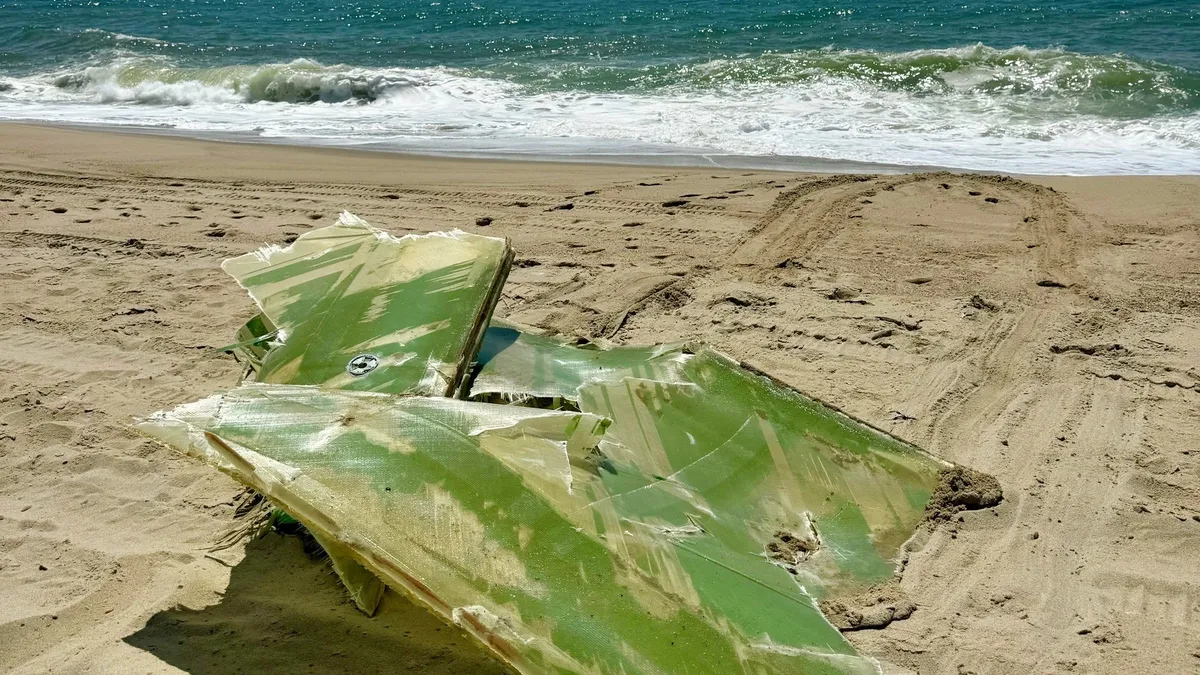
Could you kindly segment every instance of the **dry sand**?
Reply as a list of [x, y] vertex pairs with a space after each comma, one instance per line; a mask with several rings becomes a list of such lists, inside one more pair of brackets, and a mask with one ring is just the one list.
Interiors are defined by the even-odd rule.
[[548, 329], [631, 342], [703, 339], [934, 453], [994, 475], [1006, 491], [1004, 504], [937, 528], [907, 566], [898, 590], [918, 610], [884, 629], [849, 633], [860, 649], [898, 667], [926, 673], [1185, 673], [1200, 667], [1200, 178], [1000, 178], [949, 174], [852, 176], [424, 159], [371, 153], [211, 143], [171, 138], [0, 125], [0, 669], [13, 672], [371, 672], [482, 673], [503, 671], [456, 633], [395, 596], [374, 620], [356, 613], [325, 566], [306, 557], [296, 539], [276, 536], [207, 556], [204, 549], [232, 526], [237, 486], [224, 476], [140, 438], [126, 427], [131, 417], [205, 396], [236, 384], [241, 370], [229, 357], [214, 355], [254, 307], [218, 266], [223, 258], [327, 224], [344, 208], [397, 233], [452, 228], [510, 237], [519, 254], [498, 314]]

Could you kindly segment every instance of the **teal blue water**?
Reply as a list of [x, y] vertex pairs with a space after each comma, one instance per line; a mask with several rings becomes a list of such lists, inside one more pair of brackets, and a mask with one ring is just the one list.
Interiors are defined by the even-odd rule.
[[236, 134], [243, 138], [468, 154], [535, 155], [565, 158], [689, 158], [695, 162], [753, 165], [755, 158], [802, 163], [805, 158], [1036, 172], [1097, 173], [1200, 172], [1200, 2], [1185, 0], [962, 1], [955, 4], [883, 0], [725, 2], [706, 0], [618, 3], [530, 0], [477, 1], [177, 0], [6, 0], [0, 10], [0, 118], [161, 127], [194, 134]]

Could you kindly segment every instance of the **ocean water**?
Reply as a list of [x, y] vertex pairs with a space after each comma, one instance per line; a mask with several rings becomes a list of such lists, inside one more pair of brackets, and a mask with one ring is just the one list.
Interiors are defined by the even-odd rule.
[[1200, 0], [958, 0], [955, 4], [904, 0], [677, 0], [610, 2], [565, 0], [0, 0], [0, 119], [150, 127], [193, 135], [457, 154], [687, 162], [808, 167], [814, 159], [1036, 173], [1200, 173]]

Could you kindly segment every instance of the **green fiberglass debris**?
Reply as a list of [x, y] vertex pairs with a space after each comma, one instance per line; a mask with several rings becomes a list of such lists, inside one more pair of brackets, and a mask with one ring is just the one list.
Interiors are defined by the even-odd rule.
[[306, 233], [287, 248], [269, 247], [226, 261], [222, 267], [248, 291], [277, 333], [278, 345], [260, 358], [259, 381], [400, 394], [453, 395], [477, 349], [511, 264], [512, 252], [505, 240], [457, 232], [395, 237], [346, 212], [336, 225]]
[[576, 401], [579, 387], [592, 382], [619, 382], [628, 376], [674, 382], [680, 381], [687, 356], [682, 345], [655, 345], [647, 347], [603, 346], [590, 343], [580, 346], [569, 346], [560, 340], [535, 334], [493, 319], [477, 356], [473, 379], [469, 385], [469, 395], [474, 400], [500, 400], [513, 399], [522, 402], [530, 399], [543, 402], [549, 399]]
[[489, 321], [513, 256], [506, 241], [457, 232], [394, 238], [345, 213], [337, 225], [308, 233], [286, 249], [267, 249], [227, 261], [224, 267], [249, 291], [261, 309], [228, 347], [256, 373], [256, 382], [138, 421], [139, 430], [224, 471], [258, 491], [305, 526], [325, 549], [358, 606], [372, 614], [386, 586], [402, 591], [471, 635], [521, 673], [690, 674], [876, 673], [880, 666], [857, 652], [822, 615], [817, 601], [891, 579], [897, 553], [917, 528], [943, 463], [703, 346], [578, 344]]

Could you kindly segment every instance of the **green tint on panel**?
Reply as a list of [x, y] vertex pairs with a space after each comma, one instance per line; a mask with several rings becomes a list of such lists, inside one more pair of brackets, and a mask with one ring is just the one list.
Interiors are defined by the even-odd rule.
[[579, 409], [613, 420], [599, 447], [612, 470], [600, 473], [602, 487], [592, 498], [614, 512], [607, 517], [614, 523], [632, 517], [665, 528], [698, 528], [759, 564], [776, 564], [789, 571], [811, 596], [820, 597], [833, 590], [846, 591], [887, 580], [893, 573], [893, 559], [919, 524], [942, 463], [917, 450], [750, 371], [712, 350], [703, 350], [686, 361], [683, 384], [637, 379], [587, 385], [580, 390]]
[[[332, 542], [354, 561], [471, 633], [521, 672], [627, 674], [872, 673], [875, 664], [854, 655], [854, 649], [820, 616], [811, 599], [784, 569], [757, 560], [751, 551], [728, 549], [718, 537], [662, 527], [658, 513], [630, 514], [599, 530], [595, 524], [624, 509], [593, 508], [591, 497], [601, 490], [593, 459], [609, 422], [595, 415], [420, 397], [402, 397], [289, 385], [251, 384], [141, 421], [139, 430], [212, 464], [259, 491], [302, 522], [321, 542]], [[676, 495], [662, 493], [668, 512]]]
[[269, 247], [227, 261], [222, 265], [251, 295], [278, 332], [278, 345], [262, 358], [257, 377], [262, 382], [320, 385], [324, 387], [399, 394], [454, 395], [476, 351], [511, 264], [512, 254], [505, 240], [457, 232], [394, 237], [347, 213], [333, 226], [308, 232], [287, 248]]
[[593, 382], [618, 382], [627, 376], [678, 382], [686, 356], [681, 345], [659, 345], [631, 347], [624, 346], [604, 347], [589, 343], [582, 346], [568, 345], [559, 339], [538, 335], [494, 320], [486, 332], [476, 360], [478, 364], [469, 394], [474, 400], [490, 400], [516, 396], [544, 399], [560, 398], [575, 401], [580, 386]]

